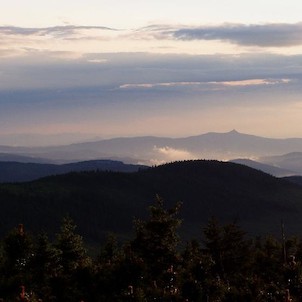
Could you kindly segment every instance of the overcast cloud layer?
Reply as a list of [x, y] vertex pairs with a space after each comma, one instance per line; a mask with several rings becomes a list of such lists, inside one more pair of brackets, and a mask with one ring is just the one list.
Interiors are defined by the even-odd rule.
[[247, 46], [270, 47], [284, 47], [302, 45], [302, 23], [297, 23], [295, 24], [268, 24], [258, 25], [228, 24], [220, 26], [210, 26], [191, 28], [181, 28], [167, 33], [168, 35], [172, 35], [175, 39], [186, 40], [221, 40], [240, 45]]
[[[113, 28], [105, 26], [66, 25], [47, 27], [32, 27], [4, 26], [0, 28], [0, 144], [24, 144], [20, 137], [27, 138], [28, 144], [40, 144], [41, 134], [54, 140], [44, 140], [52, 143], [76, 141], [96, 137], [128, 136], [141, 135], [180, 136], [193, 135], [211, 131], [225, 132], [235, 128], [239, 131], [271, 137], [302, 136], [301, 118], [302, 114], [302, 22], [294, 23], [275, 23], [253, 24], [225, 23], [218, 25], [202, 25], [198, 26], [157, 24], [133, 29]], [[165, 153], [171, 150], [160, 150]]]
[[[302, 22], [292, 24], [281, 23], [257, 24], [234, 24], [228, 23], [216, 26], [201, 26], [197, 27], [183, 26], [152, 25], [142, 28], [131, 30], [116, 29], [103, 26], [77, 26], [73, 25], [63, 26], [56, 26], [44, 28], [29, 28], [10, 26], [4, 26], [0, 27], [0, 35], [4, 41], [8, 38], [19, 38], [23, 36], [27, 38], [47, 37], [50, 39], [70, 40], [75, 39], [97, 40], [105, 36], [109, 39], [108, 34], [111, 34], [110, 39], [137, 39], [148, 40], [150, 39], [169, 40], [173, 39], [186, 41], [195, 40], [204, 40], [206, 41], [217, 40], [244, 46], [271, 47], [281, 47], [298, 46], [302, 44]], [[6, 44], [13, 42], [10, 40], [0, 46], [3, 48]]]
[[[77, 141], [84, 138], [122, 136], [145, 135], [183, 136], [211, 131], [226, 131], [234, 128], [247, 133], [260, 133], [266, 128], [266, 135], [281, 137], [286, 135], [299, 136], [302, 107], [300, 102], [302, 93], [302, 56], [289, 56], [265, 54], [225, 55], [165, 55], [142, 53], [121, 53], [119, 54], [88, 54], [74, 60], [38, 58], [25, 64], [23, 60], [11, 58], [1, 65], [0, 82], [0, 115], [1, 143], [20, 144], [20, 133], [36, 134], [39, 139], [41, 133], [47, 135], [60, 134], [66, 142]], [[275, 124], [285, 123], [277, 133]], [[27, 142], [39, 143], [33, 139]], [[285, 122], [290, 118], [290, 124]]]

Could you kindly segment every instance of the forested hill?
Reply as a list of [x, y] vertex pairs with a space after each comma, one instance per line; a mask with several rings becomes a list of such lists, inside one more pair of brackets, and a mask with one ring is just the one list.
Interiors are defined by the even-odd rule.
[[1, 184], [0, 189], [0, 227], [1, 235], [20, 223], [24, 224], [26, 228], [36, 232], [44, 230], [53, 235], [58, 230], [62, 217], [68, 215], [72, 217], [78, 226], [78, 231], [85, 236], [85, 240], [91, 243], [95, 243], [103, 239], [106, 233], [112, 231], [126, 237], [132, 233], [132, 222], [134, 217], [144, 218], [147, 213], [147, 207], [154, 201], [156, 194], [160, 195], [169, 207], [179, 201], [183, 203], [180, 215], [183, 220], [181, 231], [184, 238], [201, 236], [201, 229], [210, 217], [214, 215], [223, 222], [229, 222], [236, 219], [244, 229], [253, 235], [257, 234], [280, 233], [280, 221], [284, 220], [286, 232], [302, 235], [302, 187], [281, 179], [275, 178], [264, 173], [244, 166], [228, 162], [208, 161], [194, 161], [176, 162], [132, 173], [110, 172], [82, 172], [44, 178], [34, 182], [18, 184]]
[[147, 167], [147, 166], [138, 165], [126, 164], [120, 161], [108, 160], [92, 160], [88, 161], [78, 162], [66, 164], [54, 164], [25, 162], [5, 161], [0, 161], [0, 183], [9, 182], [22, 182], [35, 180], [47, 176], [65, 174], [71, 172], [87, 171], [100, 170], [104, 171], [129, 172], [134, 172]]

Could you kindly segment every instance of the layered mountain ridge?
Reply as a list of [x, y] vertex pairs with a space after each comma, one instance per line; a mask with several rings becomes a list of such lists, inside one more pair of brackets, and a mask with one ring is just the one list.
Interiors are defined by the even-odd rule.
[[[262, 170], [275, 176], [302, 175], [302, 138], [275, 139], [240, 133], [235, 130], [225, 133], [216, 133], [212, 132], [196, 136], [192, 136], [183, 138], [176, 138], [154, 137], [150, 136], [142, 137], [130, 137], [116, 138], [104, 140], [67, 145], [46, 147], [20, 147], [0, 146], [0, 161], [13, 161], [27, 163], [39, 163], [64, 164], [82, 161], [99, 160], [112, 160], [121, 161], [128, 164], [141, 164], [150, 166], [179, 160], [196, 159], [211, 159], [227, 161], [230, 160], [245, 160], [247, 165]], [[270, 168], [262, 166], [260, 164], [272, 166]]]
[[33, 182], [18, 184], [0, 184], [0, 236], [19, 223], [24, 223], [27, 229], [34, 232], [44, 230], [53, 235], [57, 230], [62, 218], [67, 215], [71, 216], [79, 227], [79, 232], [93, 244], [103, 240], [108, 232], [115, 232], [122, 238], [128, 238], [132, 232], [133, 219], [146, 217], [147, 209], [153, 202], [157, 194], [163, 198], [167, 207], [174, 205], [178, 201], [182, 201], [181, 217], [184, 221], [180, 232], [185, 239], [196, 238], [201, 235], [201, 229], [213, 215], [223, 222], [238, 221], [246, 231], [254, 235], [279, 234], [281, 220], [285, 222], [287, 234], [301, 235], [302, 226], [301, 222], [302, 210], [302, 187], [286, 180], [276, 178], [257, 170], [236, 163], [202, 160], [177, 162], [146, 169], [131, 173], [94, 171], [73, 173], [45, 178]]

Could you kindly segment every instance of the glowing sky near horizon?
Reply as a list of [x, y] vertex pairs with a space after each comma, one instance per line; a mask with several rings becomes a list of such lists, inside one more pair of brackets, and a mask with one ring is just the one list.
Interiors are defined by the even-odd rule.
[[213, 131], [226, 132], [234, 128], [241, 132], [272, 137], [302, 137], [302, 2], [295, 0], [282, 1], [260, 0], [249, 1], [239, 0], [214, 0], [210, 1], [184, 0], [165, 1], [123, 0], [72, 0], [30, 0], [26, 1], [12, 0], [0, 6], [0, 145], [51, 144], [119, 136], [153, 135], [174, 137], [192, 135]]
[[173, 23], [194, 25], [207, 24], [220, 24], [224, 22], [235, 23], [293, 23], [301, 21], [301, 2], [298, 0], [289, 0], [285, 1], [277, 0], [256, 0], [252, 1], [242, 0], [214, 0], [210, 1], [190, 0], [186, 1], [182, 0], [155, 0], [151, 1], [147, 0], [70, 0], [31, 0], [25, 1], [11, 0], [2, 4], [1, 15], [1, 23], [4, 25], [13, 25], [25, 27], [47, 27], [55, 25], [69, 24], [78, 25], [88, 25], [93, 26], [101, 24], [111, 27], [126, 29], [141, 27], [151, 24], [156, 24]]

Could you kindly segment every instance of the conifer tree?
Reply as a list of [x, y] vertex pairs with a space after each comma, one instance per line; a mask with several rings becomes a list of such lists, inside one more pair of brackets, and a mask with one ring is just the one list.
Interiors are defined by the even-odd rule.
[[63, 301], [74, 301], [83, 299], [83, 297], [88, 290], [84, 288], [87, 284], [91, 276], [90, 267], [91, 261], [84, 246], [82, 237], [75, 232], [76, 226], [71, 218], [68, 217], [63, 219], [60, 231], [57, 235], [55, 247], [60, 251], [60, 258], [59, 263], [62, 269], [57, 278], [53, 279], [53, 289], [58, 300]]
[[135, 254], [141, 258], [146, 268], [146, 278], [151, 285], [151, 283], [157, 288], [163, 288], [169, 286], [164, 280], [166, 275], [172, 270], [174, 275], [178, 258], [178, 254], [176, 249], [179, 242], [179, 237], [177, 231], [182, 221], [177, 216], [179, 212], [181, 204], [178, 203], [170, 209], [165, 209], [163, 199], [157, 196], [154, 205], [149, 207], [150, 217], [145, 221], [135, 219], [134, 224], [136, 235], [135, 239], [132, 241], [131, 246]]
[[96, 274], [95, 273], [96, 285], [95, 293], [96, 297], [95, 300], [100, 301], [117, 301], [116, 297], [120, 294], [121, 290], [123, 287], [120, 283], [119, 278], [121, 262], [123, 261], [124, 255], [121, 249], [118, 245], [117, 238], [113, 233], [109, 233], [106, 239], [101, 248], [100, 254], [97, 257], [95, 264], [95, 268]]
[[61, 273], [62, 267], [60, 263], [60, 251], [56, 248], [49, 241], [48, 237], [45, 233], [41, 233], [43, 234], [38, 235], [34, 250], [34, 255], [31, 262], [31, 269], [33, 286], [32, 287], [38, 297], [42, 298], [44, 300], [49, 300], [52, 295], [51, 283], [53, 279]]
[[109, 265], [115, 262], [119, 258], [120, 254], [120, 249], [119, 249], [116, 235], [112, 233], [109, 233], [106, 238], [105, 242], [102, 247], [100, 253], [98, 257], [98, 262], [100, 265], [109, 264]]
[[79, 268], [85, 266], [89, 264], [89, 259], [87, 255], [87, 252], [84, 246], [82, 237], [79, 234], [75, 233], [76, 227], [73, 221], [69, 216], [63, 219], [60, 231], [57, 235], [56, 242], [56, 246], [60, 253], [61, 265], [64, 273], [68, 274], [73, 272]]
[[4, 296], [8, 296], [11, 294], [17, 295], [19, 291], [21, 286], [29, 286], [31, 277], [30, 270], [30, 265], [31, 259], [33, 255], [33, 242], [31, 236], [25, 232], [23, 224], [19, 224], [18, 228], [13, 229], [6, 237], [3, 242], [3, 256], [4, 256], [1, 275], [3, 279], [0, 295]]
[[238, 275], [242, 271], [246, 271], [249, 265], [250, 248], [250, 244], [245, 237], [245, 233], [236, 223], [232, 223], [220, 226], [215, 218], [211, 218], [208, 224], [204, 229], [204, 242], [206, 247], [214, 261], [216, 266], [216, 273], [222, 278], [230, 279], [230, 276]]
[[247, 281], [250, 277], [251, 266], [250, 249], [250, 242], [245, 237], [245, 233], [236, 223], [232, 223], [221, 226], [215, 218], [211, 218], [204, 230], [204, 241], [206, 248], [214, 263], [213, 268], [213, 273], [212, 278], [207, 278], [208, 285], [207, 286], [210, 294], [227, 300], [228, 301], [234, 301], [237, 299], [244, 301], [250, 293]]

